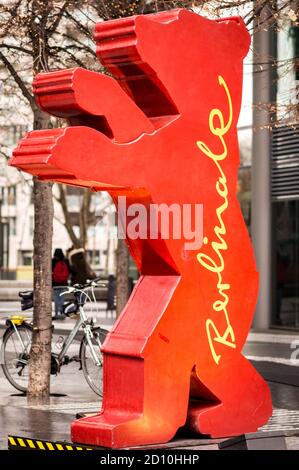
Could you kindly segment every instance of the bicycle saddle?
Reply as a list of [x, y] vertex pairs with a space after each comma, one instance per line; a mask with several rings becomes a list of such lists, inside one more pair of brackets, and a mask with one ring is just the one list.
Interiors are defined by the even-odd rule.
[[78, 305], [75, 302], [71, 301], [66, 303], [63, 306], [63, 312], [66, 316], [71, 317], [74, 315], [75, 315], [78, 313], [79, 309]]
[[29, 309], [33, 307], [33, 291], [22, 291], [20, 292], [19, 293], [19, 297], [21, 297], [21, 310], [23, 311]]
[[33, 291], [20, 291], [19, 293], [19, 297], [23, 298], [21, 299], [29, 300], [33, 300]]

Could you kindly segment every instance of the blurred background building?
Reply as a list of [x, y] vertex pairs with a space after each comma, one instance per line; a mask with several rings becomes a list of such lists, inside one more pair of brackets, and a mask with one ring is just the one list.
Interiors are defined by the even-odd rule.
[[[298, 2], [293, 2], [291, 13], [284, 18], [283, 22], [274, 24], [267, 29], [267, 10], [258, 20], [261, 24], [265, 21], [264, 25], [254, 34], [252, 56], [248, 61], [254, 63], [252, 73], [253, 93], [252, 97], [244, 89], [244, 99], [249, 99], [254, 106], [249, 134], [247, 126], [240, 126], [239, 135], [241, 150], [241, 165], [239, 175], [238, 196], [245, 220], [253, 241], [260, 279], [259, 299], [256, 311], [254, 326], [262, 329], [271, 327], [299, 329], [299, 134], [298, 111], [299, 47]], [[248, 68], [245, 61], [245, 83]], [[281, 7], [284, 2], [277, 2], [277, 9]]]

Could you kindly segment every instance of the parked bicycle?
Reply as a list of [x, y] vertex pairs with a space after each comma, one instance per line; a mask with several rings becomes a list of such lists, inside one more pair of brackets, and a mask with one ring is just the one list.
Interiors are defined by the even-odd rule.
[[[98, 326], [94, 325], [93, 319], [88, 319], [84, 307], [87, 301], [92, 301], [96, 302], [94, 289], [98, 284], [99, 278], [88, 282], [84, 285], [78, 285], [66, 287], [64, 292], [60, 295], [72, 294], [74, 300], [64, 303], [64, 314], [69, 317], [78, 319], [73, 328], [62, 342], [61, 347], [61, 351], [57, 354], [52, 352], [51, 359], [51, 374], [56, 375], [60, 372], [62, 366], [67, 365], [73, 361], [78, 361], [88, 384], [95, 393], [102, 397], [102, 367], [103, 363], [102, 356], [100, 349], [106, 337], [108, 331]], [[33, 325], [25, 316], [17, 315], [6, 319], [7, 327], [4, 332], [0, 353], [1, 362], [1, 366], [6, 377], [13, 387], [20, 391], [25, 393], [28, 387], [30, 350], [31, 348]], [[80, 343], [79, 356], [69, 357], [67, 353], [76, 336], [81, 328], [83, 331], [83, 336]], [[19, 292], [23, 311], [33, 306], [33, 291]]]

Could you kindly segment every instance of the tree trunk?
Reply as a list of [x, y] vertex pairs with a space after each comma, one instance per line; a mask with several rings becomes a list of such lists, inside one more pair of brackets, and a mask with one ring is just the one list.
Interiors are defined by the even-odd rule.
[[[52, 277], [51, 260], [52, 248], [53, 216], [52, 183], [43, 183], [34, 178], [33, 196], [34, 202], [34, 229], [33, 252], [34, 282], [33, 338], [30, 355], [29, 376], [29, 383], [27, 397], [29, 404], [43, 404], [49, 402], [50, 384], [51, 351], [52, 331]], [[48, 128], [49, 123], [49, 117], [37, 109], [34, 112], [34, 129]]]
[[125, 242], [123, 239], [118, 239], [117, 258], [117, 284], [116, 289], [117, 307], [116, 309], [117, 317], [119, 316], [126, 304], [129, 296], [129, 285], [128, 281], [129, 267], [129, 252]]

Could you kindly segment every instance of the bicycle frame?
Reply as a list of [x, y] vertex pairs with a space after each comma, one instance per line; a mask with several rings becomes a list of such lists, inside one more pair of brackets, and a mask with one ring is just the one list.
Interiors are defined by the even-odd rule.
[[[83, 307], [84, 306], [79, 306], [79, 311], [80, 317], [77, 321], [74, 327], [64, 341], [62, 350], [60, 352], [57, 357], [60, 363], [62, 363], [62, 361], [80, 328], [82, 325], [84, 333], [86, 339], [94, 362], [96, 366], [101, 366], [102, 362], [97, 355], [92, 344], [92, 334], [90, 326], [88, 323], [88, 319]], [[85, 291], [80, 291], [84, 295], [88, 297]], [[94, 297], [94, 292], [92, 287], [92, 293]]]
[[[29, 342], [25, 345], [21, 336], [18, 330], [18, 325], [15, 325], [14, 322], [11, 321], [11, 325], [9, 328], [13, 327], [13, 328], [16, 333], [18, 339], [23, 349], [23, 353], [24, 352], [29, 354], [28, 348]], [[3, 364], [4, 362], [4, 352], [2, 346], [0, 349], [0, 364]], [[8, 332], [8, 329], [6, 329], [4, 333], [4, 336], [7, 330]]]
[[[102, 366], [102, 363], [95, 351], [92, 342], [93, 334], [92, 336], [91, 326], [88, 322], [88, 319], [83, 307], [80, 304], [79, 308], [79, 312], [80, 316], [76, 322], [74, 327], [65, 339], [63, 345], [62, 349], [58, 354], [54, 354], [58, 360], [61, 365], [63, 360], [63, 359], [81, 327], [83, 328], [84, 334], [90, 350], [92, 358], [96, 366]], [[28, 347], [29, 343], [25, 345], [21, 336], [18, 330], [18, 326], [11, 322], [12, 327], [14, 328], [15, 332], [24, 352], [29, 354]], [[0, 352], [0, 363], [3, 364], [3, 352], [1, 347]], [[87, 297], [90, 298], [84, 290], [77, 290]], [[94, 296], [93, 286], [92, 288], [91, 286], [93, 298]]]
[[27, 353], [30, 353], [27, 351], [28, 345], [30, 343], [27, 343], [26, 347], [25, 345], [20, 334], [18, 330], [18, 327], [13, 323], [15, 322], [11, 322], [12, 325], [21, 344], [23, 348], [23, 351]]
[[77, 321], [74, 327], [64, 341], [62, 350], [60, 352], [57, 357], [60, 363], [62, 361], [68, 350], [70, 346], [78, 332], [83, 322], [82, 323], [81, 316]]

